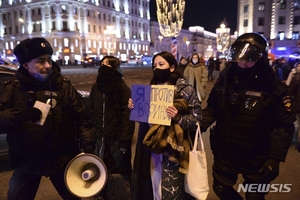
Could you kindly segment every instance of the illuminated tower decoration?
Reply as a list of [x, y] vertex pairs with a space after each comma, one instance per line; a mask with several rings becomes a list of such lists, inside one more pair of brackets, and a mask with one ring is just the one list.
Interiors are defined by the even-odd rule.
[[171, 51], [175, 58], [177, 58], [177, 37], [182, 29], [184, 12], [185, 8], [185, 0], [156, 0], [157, 12], [157, 17], [161, 34], [165, 37], [171, 37], [172, 44], [171, 47]]
[[223, 54], [227, 51], [230, 45], [230, 28], [226, 28], [227, 24], [226, 19], [224, 19], [220, 26], [221, 27], [216, 29], [217, 38], [216, 36], [217, 47], [218, 51], [222, 53]]

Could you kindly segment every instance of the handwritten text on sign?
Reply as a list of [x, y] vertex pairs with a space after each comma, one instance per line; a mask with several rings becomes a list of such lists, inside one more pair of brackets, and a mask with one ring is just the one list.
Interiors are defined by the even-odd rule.
[[174, 85], [132, 85], [132, 99], [134, 103], [134, 109], [131, 110], [130, 120], [142, 122], [147, 122], [153, 124], [170, 125], [171, 119], [166, 112], [166, 108], [173, 105], [174, 93]]

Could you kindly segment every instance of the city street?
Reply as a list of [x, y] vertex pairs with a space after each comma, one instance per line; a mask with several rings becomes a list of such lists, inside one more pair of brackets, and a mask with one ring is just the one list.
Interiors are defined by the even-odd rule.
[[[299, 199], [300, 193], [300, 175], [299, 171], [300, 159], [300, 153], [293, 149], [290, 148], [285, 163], [280, 163], [280, 174], [276, 180], [272, 183], [283, 184], [291, 184], [291, 191], [286, 193], [282, 192], [271, 192], [266, 196], [266, 200], [277, 200], [282, 199], [295, 200]], [[81, 90], [90, 91], [92, 84], [95, 82], [98, 68], [84, 68], [80, 66], [62, 66], [62, 73], [65, 77], [69, 78], [76, 89]], [[133, 84], [148, 84], [152, 75], [151, 67], [142, 66], [140, 67], [134, 67], [122, 66], [123, 76], [126, 83], [130, 86]], [[57, 200], [61, 199], [58, 195], [51, 183], [47, 178], [43, 178], [40, 185], [36, 198], [36, 200]], [[208, 171], [210, 190], [208, 197], [208, 200], [217, 200], [218, 198], [214, 193], [212, 187], [212, 169], [213, 157], [210, 149], [209, 138], [209, 131], [203, 133], [204, 144], [207, 157]], [[1, 182], [0, 187], [0, 200], [5, 200], [7, 196], [6, 194], [8, 187], [8, 182], [12, 172], [7, 166], [7, 162], [0, 162], [0, 178]], [[211, 80], [206, 87], [208, 95], [214, 83]], [[136, 129], [132, 147], [134, 148], [138, 125], [136, 122]], [[236, 189], [239, 183], [242, 183], [242, 178], [239, 177], [238, 182], [235, 186]], [[205, 101], [201, 103], [203, 108], [207, 105]], [[242, 192], [241, 196], [245, 196]]]

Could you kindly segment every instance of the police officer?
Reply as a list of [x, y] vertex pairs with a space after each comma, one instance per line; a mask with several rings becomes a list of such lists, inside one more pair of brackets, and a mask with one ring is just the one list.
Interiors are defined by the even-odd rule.
[[59, 67], [51, 58], [53, 50], [48, 41], [44, 38], [29, 38], [20, 42], [14, 49], [14, 53], [20, 63], [20, 67], [16, 73], [16, 79], [5, 84], [0, 96], [0, 123], [1, 131], [6, 131], [11, 163], [14, 170], [13, 174], [9, 182], [8, 200], [34, 200], [42, 176], [48, 176], [62, 199], [79, 199], [71, 194], [67, 189], [64, 183], [64, 170], [69, 161], [80, 152], [76, 140], [76, 129], [80, 138], [80, 146], [84, 152], [93, 153], [95, 146], [95, 130], [91, 124], [91, 121], [86, 114], [86, 110], [83, 100], [67, 78], [66, 80], [62, 75]]
[[235, 42], [231, 45], [227, 59], [231, 61], [228, 67], [221, 72], [219, 77], [212, 90], [207, 101], [207, 106], [203, 111], [203, 130], [209, 127], [213, 122], [217, 122], [211, 130], [210, 139], [212, 151], [214, 156], [213, 171], [213, 187], [214, 191], [220, 199], [226, 199], [230, 200], [243, 198], [232, 187], [236, 182], [239, 173], [243, 176], [245, 187], [253, 183], [258, 184], [255, 190], [253, 187], [245, 193], [247, 199], [252, 200], [257, 200], [264, 199], [266, 192], [261, 192], [259, 184], [268, 184], [278, 176], [279, 172], [279, 163], [284, 162], [290, 143], [294, 129], [293, 123], [295, 119], [295, 114], [291, 110], [291, 102], [287, 92], [287, 86], [276, 78], [268, 62], [268, 42], [264, 37], [257, 33], [246, 33], [237, 38]]

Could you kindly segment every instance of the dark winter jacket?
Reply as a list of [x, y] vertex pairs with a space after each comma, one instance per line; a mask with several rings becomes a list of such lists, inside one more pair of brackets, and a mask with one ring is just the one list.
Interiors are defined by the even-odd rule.
[[[135, 156], [133, 165], [132, 188], [132, 199], [135, 200], [143, 199], [144, 200], [153, 200], [153, 192], [151, 178], [150, 169], [150, 165], [151, 151], [147, 150], [143, 144], [143, 140], [145, 136], [149, 129], [149, 123], [140, 123], [138, 133]], [[194, 89], [185, 79], [179, 78], [176, 83], [175, 93], [178, 98], [182, 98], [186, 100], [190, 106], [189, 114], [183, 115], [180, 123], [185, 135], [190, 134], [193, 139], [195, 131], [197, 127], [196, 123], [202, 120], [201, 109], [200, 102]]]
[[[80, 137], [81, 146], [85, 151], [92, 152], [95, 148], [95, 130], [92, 125], [91, 121], [86, 114], [87, 109], [82, 98], [70, 82], [61, 75], [59, 66], [54, 62], [52, 62], [53, 67], [53, 71], [48, 81], [44, 83], [36, 82], [30, 75], [27, 70], [22, 67], [17, 71], [16, 80], [7, 83], [1, 92], [0, 99], [0, 123], [1, 131], [6, 131], [10, 154], [10, 158], [14, 167], [19, 167], [41, 175], [48, 175], [63, 167], [76, 155], [80, 153], [77, 142]], [[44, 103], [52, 101], [53, 105], [49, 113], [43, 126], [38, 125], [29, 121], [22, 124], [16, 124], [14, 117], [23, 109], [33, 107], [36, 100]]]
[[[131, 176], [131, 143], [134, 131], [135, 122], [129, 120], [130, 115], [130, 111], [128, 107], [128, 100], [131, 96], [131, 91], [130, 89], [123, 80], [121, 74], [112, 68], [107, 68], [108, 73], [112, 73], [111, 76], [106, 74], [102, 78], [98, 73], [97, 81], [92, 87], [89, 99], [89, 105], [95, 127], [97, 134], [97, 154], [102, 157], [107, 168], [109, 174], [115, 173], [119, 173], [129, 177]], [[102, 155], [101, 147], [104, 151], [104, 155]], [[102, 146], [103, 142], [105, 146]]]
[[211, 146], [213, 151], [222, 148], [235, 155], [247, 155], [251, 156], [258, 155], [267, 154], [267, 157], [280, 161], [284, 161], [289, 147], [294, 128], [293, 123], [295, 119], [295, 115], [291, 110], [291, 103], [288, 94], [287, 86], [275, 77], [271, 67], [258, 65], [252, 68], [246, 69], [240, 69], [235, 62], [222, 71], [207, 100], [207, 106], [203, 111], [203, 121], [202, 128], [203, 131], [216, 121], [216, 125], [211, 134]]
[[293, 76], [289, 85], [289, 93], [292, 98], [292, 105], [296, 113], [300, 113], [300, 72], [295, 72]]

